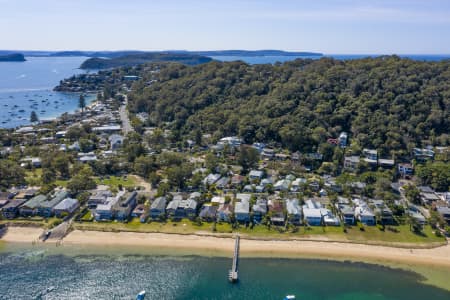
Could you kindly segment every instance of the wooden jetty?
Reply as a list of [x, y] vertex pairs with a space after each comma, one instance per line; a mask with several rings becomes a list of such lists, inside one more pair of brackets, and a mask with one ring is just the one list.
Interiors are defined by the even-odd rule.
[[235, 246], [234, 250], [233, 261], [231, 270], [229, 270], [228, 278], [231, 283], [234, 283], [238, 281], [238, 266], [239, 254], [240, 238], [238, 234], [235, 239]]

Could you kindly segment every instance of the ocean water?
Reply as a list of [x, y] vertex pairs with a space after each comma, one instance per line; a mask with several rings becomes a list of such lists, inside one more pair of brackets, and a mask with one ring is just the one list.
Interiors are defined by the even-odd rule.
[[400, 300], [422, 299], [445, 300], [450, 299], [450, 292], [420, 283], [420, 276], [414, 273], [368, 264], [302, 259], [269, 259], [241, 258], [240, 263], [240, 281], [236, 284], [230, 284], [227, 280], [227, 272], [231, 264], [231, 259], [194, 256], [144, 255], [117, 253], [107, 255], [74, 253], [67, 255], [51, 253], [43, 249], [31, 248], [0, 253], [0, 299], [133, 299], [140, 290], [147, 291], [147, 299], [282, 299], [289, 294], [295, 294], [297, 299], [318, 300]]
[[[236, 61], [240, 60], [245, 62], [249, 64], [272, 64], [276, 62], [284, 62], [294, 60], [299, 58], [306, 59], [320, 59], [322, 56], [259, 56], [255, 57], [249, 56], [211, 56], [211, 58], [220, 61]], [[412, 54], [410, 55], [399, 55], [400, 57], [407, 58], [419, 61], [439, 61], [443, 60], [450, 59], [450, 54], [436, 55], [418, 55]], [[324, 57], [331, 57], [336, 59], [343, 60], [359, 59], [369, 57], [376, 57], [380, 55], [368, 54], [325, 54]]]
[[[54, 92], [53, 88], [58, 85], [59, 81], [70, 76], [84, 72], [78, 68], [82, 62], [87, 58], [84, 57], [27, 57], [27, 62], [0, 62], [0, 127], [7, 128], [12, 128], [21, 125], [29, 124], [30, 115], [33, 110], [37, 113], [40, 119], [47, 119], [56, 117], [65, 112], [72, 112], [78, 108], [79, 94]], [[89, 103], [93, 100], [94, 96], [88, 96], [86, 102]]]

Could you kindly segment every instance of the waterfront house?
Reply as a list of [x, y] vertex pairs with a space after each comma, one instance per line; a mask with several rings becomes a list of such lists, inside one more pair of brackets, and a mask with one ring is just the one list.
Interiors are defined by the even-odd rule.
[[94, 209], [96, 208], [98, 204], [102, 204], [105, 203], [108, 197], [112, 197], [112, 192], [108, 190], [97, 190], [93, 192], [93, 193], [89, 198], [87, 204], [90, 209]]
[[113, 210], [114, 215], [117, 220], [123, 222], [128, 220], [132, 212], [136, 205], [137, 199], [137, 192], [133, 191], [122, 196], [118, 202], [116, 204]]
[[354, 225], [356, 221], [355, 216], [354, 208], [347, 204], [337, 204], [338, 206], [338, 208], [342, 217], [343, 222], [348, 225]]
[[234, 210], [236, 221], [245, 223], [250, 221], [250, 201], [251, 195], [249, 194], [237, 194], [236, 196], [236, 200]]
[[175, 217], [176, 212], [178, 207], [181, 200], [182, 199], [174, 198], [168, 204], [166, 208], [166, 209], [168, 216], [173, 217]]
[[37, 213], [39, 216], [46, 217], [50, 217], [54, 215], [54, 207], [68, 197], [68, 192], [64, 190], [61, 190], [50, 196], [47, 200], [48, 201], [42, 201], [38, 206]]
[[76, 199], [70, 198], [66, 198], [63, 200], [54, 207], [54, 214], [58, 217], [63, 217], [72, 214], [79, 206], [79, 201]]
[[363, 224], [369, 226], [375, 226], [376, 224], [376, 220], [375, 215], [370, 208], [366, 205], [363, 204], [358, 206], [355, 209], [355, 217]]
[[316, 208], [309, 208], [304, 206], [303, 209], [303, 213], [305, 221], [308, 225], [313, 226], [318, 226], [322, 225], [322, 217], [321, 210]]
[[131, 213], [131, 217], [136, 218], [140, 218], [145, 212], [145, 205], [143, 204], [138, 204], [133, 210]]
[[203, 206], [199, 214], [200, 219], [204, 221], [211, 222], [215, 220], [216, 220], [216, 216], [218, 208], [218, 206], [217, 206], [210, 203], [203, 205]]
[[421, 225], [425, 225], [426, 224], [426, 220], [422, 213], [420, 212], [419, 208], [413, 205], [409, 205], [408, 209], [406, 210], [406, 214], [413, 218], [417, 223]]
[[340, 226], [340, 222], [338, 218], [328, 209], [323, 208], [322, 207], [321, 212], [323, 219], [323, 223], [327, 226]]
[[23, 217], [27, 217], [37, 215], [38, 211], [38, 207], [40, 206], [41, 202], [47, 201], [48, 197], [45, 195], [38, 195], [25, 202], [20, 208], [20, 215]]
[[6, 204], [2, 207], [2, 214], [4, 218], [8, 219], [12, 219], [18, 216], [19, 212], [19, 207], [24, 204], [27, 200], [25, 199], [19, 199], [15, 200], [11, 200]]
[[253, 214], [253, 219], [254, 223], [260, 223], [265, 215], [267, 214], [267, 200], [265, 199], [257, 199], [256, 203], [254, 204], [252, 208]]
[[152, 203], [150, 207], [150, 217], [153, 219], [157, 219], [164, 216], [165, 214], [166, 202], [166, 198], [164, 197], [157, 197]]
[[178, 207], [177, 207], [175, 215], [182, 218], [185, 217], [192, 219], [196, 218], [197, 212], [197, 201], [193, 199], [184, 199], [180, 201], [179, 202]]
[[302, 222], [302, 212], [298, 199], [287, 199], [286, 202], [286, 208], [288, 217], [288, 221], [292, 224], [296, 225], [300, 225]]
[[217, 212], [217, 221], [220, 222], [229, 222], [231, 221], [231, 217], [233, 213], [233, 207], [231, 203], [220, 204]]
[[113, 219], [114, 217], [114, 211], [113, 209], [115, 205], [119, 202], [121, 197], [125, 194], [125, 191], [121, 191], [115, 196], [111, 197], [107, 197], [106, 201], [102, 204], [98, 204], [94, 212], [94, 216], [96, 221], [109, 221]]
[[270, 219], [271, 223], [278, 226], [282, 226], [285, 225], [286, 218], [285, 211], [285, 205], [284, 201], [280, 200], [272, 200], [272, 199], [268, 201], [268, 208], [271, 215]]

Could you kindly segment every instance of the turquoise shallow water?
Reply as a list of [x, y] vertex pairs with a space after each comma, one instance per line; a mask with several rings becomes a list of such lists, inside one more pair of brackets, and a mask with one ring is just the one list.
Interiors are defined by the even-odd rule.
[[[324, 299], [335, 300], [437, 299], [450, 299], [450, 292], [422, 284], [417, 274], [369, 264], [338, 262], [304, 259], [267, 259], [243, 258], [240, 262], [240, 282], [233, 285], [227, 282], [227, 272], [231, 263], [231, 258], [218, 258], [190, 256], [128, 254], [121, 251], [109, 251], [107, 255], [99, 255], [82, 248], [78, 251], [68, 248], [55, 251], [29, 247], [4, 249], [0, 255], [0, 299], [133, 299], [138, 292], [143, 289], [147, 291], [147, 299], [281, 299], [288, 294], [296, 294], [298, 299], [320, 300]], [[45, 293], [48, 287], [54, 287], [53, 291]], [[67, 255], [58, 254], [67, 250]]]

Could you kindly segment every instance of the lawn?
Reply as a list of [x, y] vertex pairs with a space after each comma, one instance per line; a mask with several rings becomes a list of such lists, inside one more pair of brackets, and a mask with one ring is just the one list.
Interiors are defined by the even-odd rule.
[[114, 176], [109, 176], [109, 178], [104, 178], [102, 179], [97, 177], [95, 180], [98, 185], [106, 185], [110, 187], [110, 188], [114, 190], [118, 190], [119, 185], [121, 185], [125, 188], [130, 187], [135, 187], [136, 184], [135, 179], [129, 176], [127, 178]]
[[306, 228], [302, 226], [298, 227], [296, 231], [291, 228], [284, 230], [284, 228], [271, 226], [270, 230], [266, 225], [257, 225], [252, 228], [243, 226], [233, 229], [231, 225], [227, 223], [216, 223], [215, 231], [213, 231], [213, 223], [203, 222], [199, 224], [186, 219], [176, 222], [173, 221], [141, 223], [137, 217], [127, 223], [111, 222], [89, 222], [73, 223], [76, 229], [89, 230], [116, 231], [153, 232], [187, 234], [194, 234], [205, 233], [210, 234], [214, 233], [219, 235], [224, 234], [240, 233], [241, 235], [253, 238], [272, 239], [317, 239], [322, 237], [329, 240], [364, 243], [370, 243], [391, 244], [398, 243], [415, 244], [444, 243], [445, 239], [434, 234], [429, 226], [425, 227], [423, 234], [419, 235], [411, 232], [408, 225], [396, 226], [397, 232], [387, 230], [381, 231], [379, 227], [374, 226], [370, 227], [366, 226], [364, 231], [361, 231], [358, 226], [350, 227], [345, 234], [342, 227], [321, 227], [319, 226]]
[[[40, 169], [35, 169], [31, 171], [27, 171], [26, 174], [25, 179], [29, 186], [41, 186], [42, 184], [42, 169], [38, 168]], [[58, 186], [66, 187], [68, 182], [68, 180], [56, 180], [55, 183]]]

